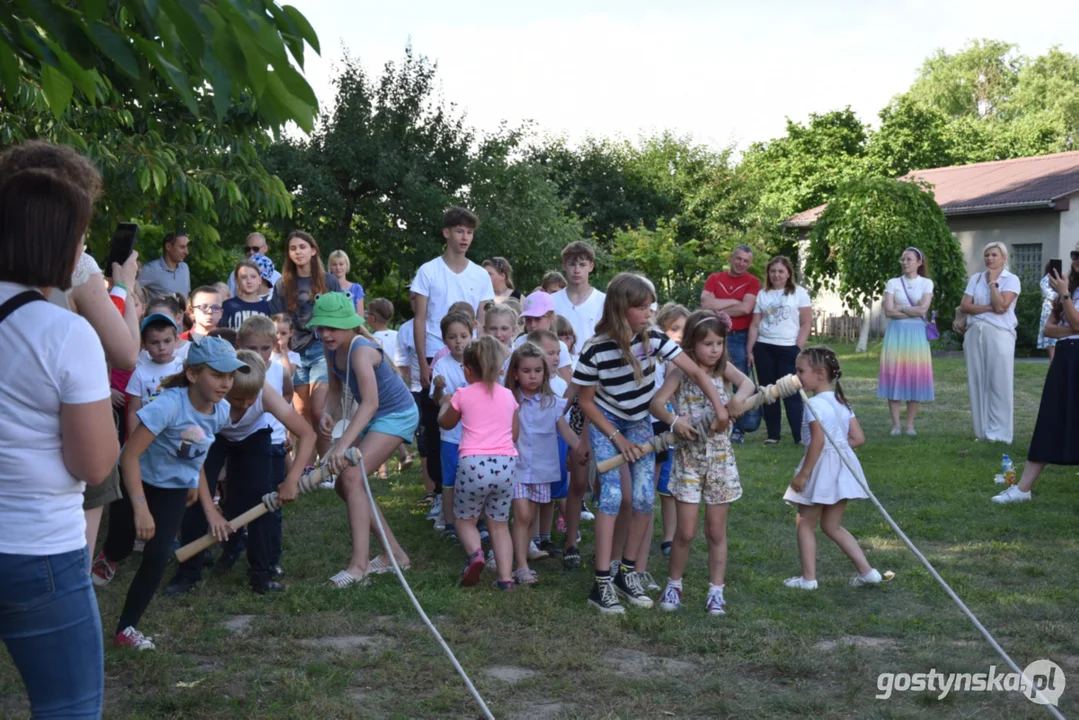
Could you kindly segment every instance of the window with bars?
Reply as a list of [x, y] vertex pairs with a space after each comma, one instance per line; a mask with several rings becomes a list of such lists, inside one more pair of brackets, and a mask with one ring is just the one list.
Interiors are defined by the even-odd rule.
[[1042, 276], [1042, 254], [1043, 248], [1041, 243], [1033, 243], [1031, 244], [1014, 244], [1011, 249], [1010, 260], [1011, 271], [1018, 276], [1024, 282], [1030, 281], [1039, 282]]

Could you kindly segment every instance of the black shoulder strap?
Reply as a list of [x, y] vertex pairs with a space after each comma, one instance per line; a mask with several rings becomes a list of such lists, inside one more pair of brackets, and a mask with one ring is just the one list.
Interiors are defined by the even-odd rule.
[[40, 292], [33, 290], [27, 290], [12, 297], [0, 306], [0, 324], [12, 313], [28, 303], [45, 299]]

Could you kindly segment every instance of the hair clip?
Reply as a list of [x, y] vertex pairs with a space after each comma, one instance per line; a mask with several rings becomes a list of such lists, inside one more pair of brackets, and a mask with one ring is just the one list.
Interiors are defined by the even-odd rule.
[[727, 313], [720, 311], [716, 311], [715, 314], [719, 320], [726, 328], [727, 332], [731, 332], [733, 327], [733, 321]]

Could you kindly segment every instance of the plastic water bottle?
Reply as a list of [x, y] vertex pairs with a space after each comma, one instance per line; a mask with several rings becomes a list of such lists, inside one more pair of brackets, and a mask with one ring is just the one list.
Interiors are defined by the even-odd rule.
[[1002, 458], [1002, 471], [1005, 477], [1006, 484], [1010, 486], [1015, 484], [1016, 480], [1016, 476], [1013, 463], [1009, 455], [1005, 453]]

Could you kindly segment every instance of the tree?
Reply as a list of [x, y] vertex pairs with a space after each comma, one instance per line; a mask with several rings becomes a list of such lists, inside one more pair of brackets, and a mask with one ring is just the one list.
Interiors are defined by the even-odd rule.
[[[66, 0], [13, 0], [0, 9], [0, 79], [8, 102], [13, 102], [25, 82], [40, 86], [49, 109], [58, 120], [77, 98], [88, 107], [109, 101], [113, 93], [142, 104], [155, 102], [163, 84], [197, 118], [211, 109], [222, 122], [233, 105], [255, 99], [252, 108], [263, 125], [279, 129], [291, 120], [310, 132], [319, 105], [308, 83], [291, 65], [294, 60], [302, 70], [306, 43], [320, 53], [318, 37], [302, 14], [291, 6], [280, 6], [273, 0], [163, 0], [159, 3], [136, 0], [98, 0], [73, 3]], [[204, 95], [212, 99], [211, 105], [199, 102]]]
[[813, 287], [835, 289], [848, 307], [853, 310], [865, 309], [882, 296], [886, 283], [894, 274], [897, 260], [906, 247], [917, 246], [928, 260], [932, 278], [935, 284], [934, 304], [945, 327], [950, 323], [965, 286], [965, 263], [959, 243], [949, 230], [943, 213], [929, 189], [916, 183], [868, 176], [847, 183], [836, 193], [810, 233], [805, 265], [806, 278]]
[[470, 147], [474, 136], [461, 117], [437, 95], [437, 65], [407, 48], [402, 62], [386, 64], [379, 79], [372, 79], [357, 60], [347, 54], [334, 83], [336, 98], [333, 113], [321, 121], [309, 140], [276, 142], [266, 157], [267, 166], [281, 177], [294, 196], [296, 215], [293, 223], [313, 233], [323, 250], [342, 249], [349, 253], [361, 284], [381, 283], [378, 291], [401, 300], [405, 284], [421, 263], [442, 252], [441, 217], [445, 207], [462, 200], [470, 179]]
[[478, 214], [482, 222], [475, 236], [483, 257], [505, 256], [512, 261], [516, 287], [526, 294], [540, 283], [545, 272], [558, 266], [559, 253], [565, 245], [582, 238], [584, 231], [581, 222], [569, 212], [569, 202], [561, 196], [548, 168], [524, 158], [523, 151], [529, 136], [529, 128], [513, 130], [503, 127], [500, 131], [483, 138], [471, 163], [470, 172], [471, 178], [465, 198], [466, 204]]
[[897, 97], [879, 113], [881, 124], [879, 130], [871, 135], [868, 148], [870, 165], [873, 172], [885, 177], [896, 178], [904, 175], [912, 170], [944, 167], [956, 164], [952, 139], [949, 135], [948, 128], [951, 119], [944, 113], [936, 108], [919, 104], [905, 94]]
[[954, 118], [964, 117], [991, 118], [1007, 104], [1018, 82], [1019, 71], [1026, 60], [1015, 53], [1016, 45], [996, 40], [973, 40], [959, 53], [949, 55], [941, 49], [924, 62], [919, 76], [908, 92], [911, 99], [924, 106], [935, 108]]
[[866, 154], [867, 130], [848, 106], [843, 110], [811, 115], [806, 126], [788, 119], [786, 136], [763, 143], [755, 143], [748, 148], [738, 169], [739, 176], [751, 187], [758, 198], [754, 214], [761, 218], [761, 225], [774, 227], [791, 215], [828, 202], [841, 184], [865, 173], [868, 163]]

